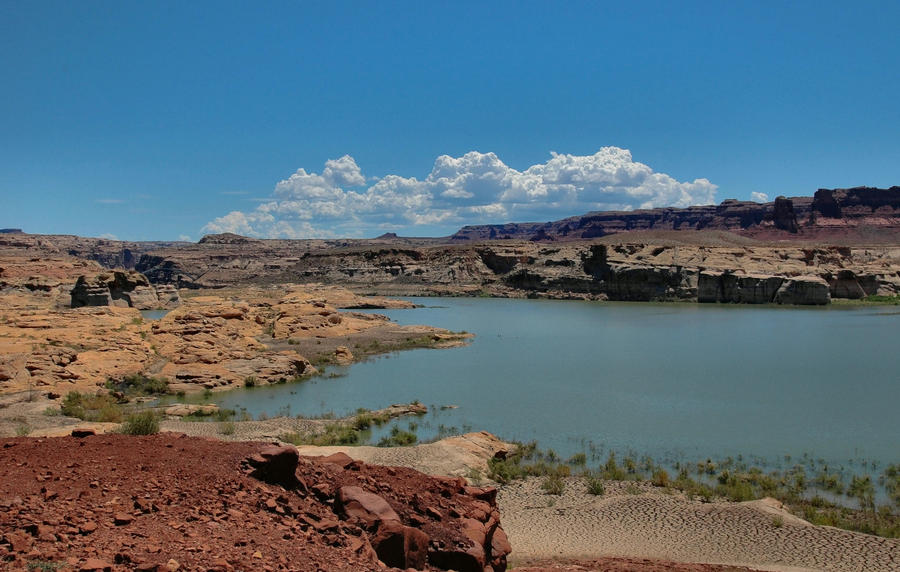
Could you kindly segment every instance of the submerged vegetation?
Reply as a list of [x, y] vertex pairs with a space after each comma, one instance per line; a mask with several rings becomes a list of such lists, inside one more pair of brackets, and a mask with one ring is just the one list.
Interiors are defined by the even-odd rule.
[[[389, 412], [372, 412], [361, 407], [353, 417], [325, 424], [322, 432], [309, 434], [287, 433], [280, 436], [280, 440], [297, 445], [331, 446], [338, 445], [354, 445], [361, 444], [368, 440], [372, 427], [379, 427], [388, 423], [393, 418]], [[405, 431], [396, 426], [392, 427], [390, 434], [379, 441], [377, 446], [403, 446], [415, 444], [418, 440], [415, 431], [415, 423], [410, 423], [409, 429]]]

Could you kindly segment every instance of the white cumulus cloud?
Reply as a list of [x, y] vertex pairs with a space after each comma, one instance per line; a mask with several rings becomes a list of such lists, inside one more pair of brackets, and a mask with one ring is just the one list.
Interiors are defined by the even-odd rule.
[[583, 156], [553, 153], [548, 161], [520, 171], [508, 166], [494, 153], [469, 152], [459, 157], [441, 156], [437, 158], [430, 173], [423, 179], [392, 174], [377, 178], [366, 178], [354, 159], [348, 155], [327, 161], [321, 173], [308, 172], [303, 168], [276, 184], [272, 196], [250, 212], [233, 211], [208, 223], [202, 232], [231, 232], [250, 236], [294, 238], [343, 236], [348, 237], [371, 236], [387, 229], [403, 231], [408, 234], [447, 234], [466, 224], [553, 220], [594, 210], [626, 210], [667, 206], [683, 207], [714, 202], [717, 186], [702, 178], [684, 183], [633, 160], [630, 151], [615, 147], [604, 147], [592, 155]]
[[769, 198], [768, 194], [754, 191], [755, 192], [751, 192], [751, 200], [760, 203], [764, 203], [769, 202]]

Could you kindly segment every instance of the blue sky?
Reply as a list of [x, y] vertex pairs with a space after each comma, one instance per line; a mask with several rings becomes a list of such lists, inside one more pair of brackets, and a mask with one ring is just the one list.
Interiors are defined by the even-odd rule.
[[465, 223], [555, 219], [597, 208], [632, 208], [755, 198], [812, 194], [817, 187], [900, 185], [900, 2], [630, 2], [626, 3], [474, 2], [266, 2], [257, 7], [245, 2], [28, 2], [1, 0], [0, 11], [0, 227], [20, 227], [29, 232], [104, 235], [137, 240], [198, 239], [205, 231], [232, 230], [263, 236], [374, 236], [390, 230], [403, 235], [446, 235]]

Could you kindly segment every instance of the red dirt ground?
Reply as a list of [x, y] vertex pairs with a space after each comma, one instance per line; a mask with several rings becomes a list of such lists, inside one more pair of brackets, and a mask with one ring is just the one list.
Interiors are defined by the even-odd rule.
[[[398, 515], [404, 529], [413, 526], [428, 543], [429, 570], [442, 562], [470, 570], [474, 553], [499, 570], [505, 569], [505, 542], [491, 490], [466, 487], [456, 479], [436, 478], [408, 469], [300, 458], [294, 473], [299, 480], [289, 489], [252, 478], [245, 460], [267, 446], [263, 443], [227, 442], [163, 433], [151, 436], [102, 435], [82, 437], [0, 439], [0, 570], [200, 570], [204, 571], [259, 570], [335, 571], [384, 569], [373, 551], [379, 531], [343, 510], [336, 498], [342, 487], [358, 487], [382, 497]], [[576, 562], [534, 563], [521, 570], [562, 570], [722, 571], [734, 568], [631, 559], [605, 559]]]

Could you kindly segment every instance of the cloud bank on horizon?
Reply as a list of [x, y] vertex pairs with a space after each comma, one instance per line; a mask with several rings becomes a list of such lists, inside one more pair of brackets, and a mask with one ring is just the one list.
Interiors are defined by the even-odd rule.
[[271, 197], [250, 211], [232, 211], [205, 224], [202, 233], [228, 232], [255, 237], [274, 238], [368, 237], [387, 232], [415, 235], [417, 230], [447, 234], [464, 225], [553, 220], [597, 210], [628, 210], [669, 206], [681, 207], [714, 203], [717, 186], [704, 178], [681, 182], [642, 163], [634, 161], [630, 151], [616, 147], [604, 147], [592, 155], [583, 156], [553, 153], [547, 162], [533, 165], [522, 172], [509, 167], [494, 153], [469, 152], [460, 157], [438, 156], [431, 172], [424, 180], [392, 174], [379, 178], [367, 179], [351, 155], [327, 161], [321, 173], [309, 172], [302, 168], [277, 184]]

